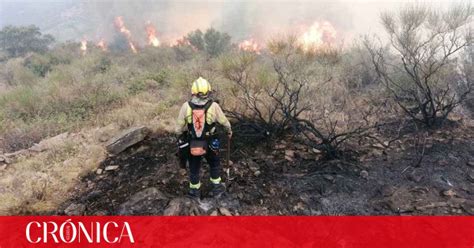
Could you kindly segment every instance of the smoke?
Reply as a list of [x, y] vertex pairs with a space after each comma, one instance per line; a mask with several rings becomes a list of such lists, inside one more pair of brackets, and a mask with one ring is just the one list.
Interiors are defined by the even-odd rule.
[[204, 30], [211, 27], [230, 34], [236, 42], [250, 38], [260, 42], [264, 42], [276, 36], [284, 34], [297, 34], [308, 28], [316, 21], [331, 23], [337, 31], [338, 39], [346, 39], [368, 31], [375, 32], [380, 28], [379, 19], [380, 12], [384, 10], [392, 10], [398, 7], [403, 3], [382, 1], [376, 2], [339, 0], [334, 1], [322, 0], [295, 0], [291, 1], [247, 0], [234, 1], [214, 0], [194, 0], [176, 1], [172, 0], [150, 1], [126, 1], [122, 0], [88, 1], [71, 0], [55, 1], [30, 0], [25, 2], [14, 2], [2, 3], [2, 14], [8, 14], [1, 18], [1, 25], [14, 24], [33, 24], [38, 25], [44, 32], [52, 34], [59, 40], [80, 40], [84, 37], [96, 43], [103, 39], [111, 42], [117, 35], [117, 30], [114, 26], [114, 19], [118, 16], [122, 16], [126, 27], [130, 30], [132, 39], [135, 44], [142, 45], [147, 44], [147, 35], [145, 27], [148, 22], [156, 27], [156, 34], [160, 42], [170, 43], [196, 29]]

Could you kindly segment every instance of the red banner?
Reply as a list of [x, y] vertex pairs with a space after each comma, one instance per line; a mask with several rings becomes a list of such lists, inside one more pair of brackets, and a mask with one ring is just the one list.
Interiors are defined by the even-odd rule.
[[25, 217], [0, 217], [0, 248], [41, 247], [157, 247], [325, 247], [381, 247], [386, 248], [421, 247], [438, 248], [436, 247], [474, 248], [474, 217], [124, 217], [115, 216], [105, 217], [68, 217], [46, 216], [29, 216]]

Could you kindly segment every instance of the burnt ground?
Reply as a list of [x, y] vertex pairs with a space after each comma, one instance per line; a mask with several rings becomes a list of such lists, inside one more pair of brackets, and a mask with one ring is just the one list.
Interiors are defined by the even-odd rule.
[[[313, 151], [288, 142], [282, 142], [269, 146], [265, 145], [236, 149], [231, 154], [232, 165], [227, 167], [223, 158], [224, 180], [228, 191], [219, 201], [207, 197], [208, 166], [203, 167], [203, 200], [197, 201], [186, 198], [187, 183], [186, 170], [180, 170], [175, 155], [174, 139], [168, 135], [155, 135], [117, 155], [109, 158], [100, 166], [102, 174], [92, 173], [84, 177], [81, 182], [71, 193], [71, 198], [60, 207], [56, 214], [115, 215], [252, 215], [474, 215], [474, 128], [463, 125], [452, 125], [436, 131], [425, 131], [422, 142], [409, 132], [386, 148], [380, 146], [372, 147], [355, 159], [324, 161]], [[115, 169], [111, 170], [105, 170], [109, 166], [119, 166]]]

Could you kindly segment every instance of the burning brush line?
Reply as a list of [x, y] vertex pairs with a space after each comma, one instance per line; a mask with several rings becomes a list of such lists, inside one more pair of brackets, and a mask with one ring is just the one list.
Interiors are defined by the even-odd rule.
[[156, 36], [156, 32], [157, 34], [155, 27], [150, 23], [152, 22], [148, 21], [145, 27], [145, 28], [147, 35], [148, 45], [155, 46], [153, 47], [158, 47], [160, 44], [160, 42]]
[[[330, 46], [336, 42], [338, 33], [332, 24], [327, 21], [317, 21], [308, 26], [300, 27], [299, 30], [300, 35], [296, 38], [302, 49], [309, 52], [322, 48]], [[123, 16], [117, 16], [114, 21], [115, 29], [122, 34], [127, 40], [129, 49], [134, 53], [138, 53], [136, 44], [133, 40], [131, 31], [126, 27]], [[251, 37], [238, 43], [237, 46], [239, 50], [260, 54], [265, 47], [263, 42], [260, 42]], [[148, 46], [158, 47], [162, 45], [161, 41], [158, 38], [158, 33], [154, 25], [149, 21], [145, 22], [146, 42]], [[184, 35], [180, 38], [177, 38], [168, 43], [171, 47], [186, 45], [192, 46], [191, 45]], [[99, 48], [103, 51], [107, 51], [107, 43], [103, 38], [95, 44]], [[87, 53], [87, 40], [83, 39], [81, 42], [80, 50], [83, 55]]]
[[107, 51], [107, 44], [103, 38], [95, 45], [103, 51]]
[[337, 32], [331, 23], [326, 21], [322, 22], [315, 21], [309, 28], [309, 29], [300, 36], [299, 41], [303, 49], [307, 51], [312, 51], [317, 49], [322, 46], [326, 46], [330, 45], [336, 41]]
[[130, 30], [125, 26], [124, 21], [122, 16], [117, 16], [115, 19], [115, 25], [118, 31], [122, 33], [126, 38], [128, 42], [130, 48], [133, 53], [137, 53], [137, 49], [136, 49], [135, 45], [132, 40], [132, 36]]

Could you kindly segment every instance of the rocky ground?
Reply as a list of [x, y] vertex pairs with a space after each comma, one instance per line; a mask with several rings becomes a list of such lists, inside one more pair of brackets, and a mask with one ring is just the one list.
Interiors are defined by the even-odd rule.
[[[179, 168], [175, 155], [174, 139], [168, 134], [150, 135], [144, 140], [120, 153], [105, 160], [97, 171], [86, 176], [71, 193], [71, 198], [63, 204], [55, 214], [84, 215], [474, 215], [474, 128], [469, 125], [452, 124], [442, 130], [426, 132], [416, 136], [408, 134], [391, 143], [389, 147], [378, 145], [354, 159], [323, 161], [317, 152], [285, 141], [273, 145], [233, 149], [230, 166], [224, 165], [224, 179], [228, 192], [218, 200], [207, 197], [208, 188], [206, 182], [203, 187], [203, 199], [193, 200], [186, 197], [187, 179], [186, 171]], [[207, 166], [204, 166], [203, 179], [208, 177]]]

